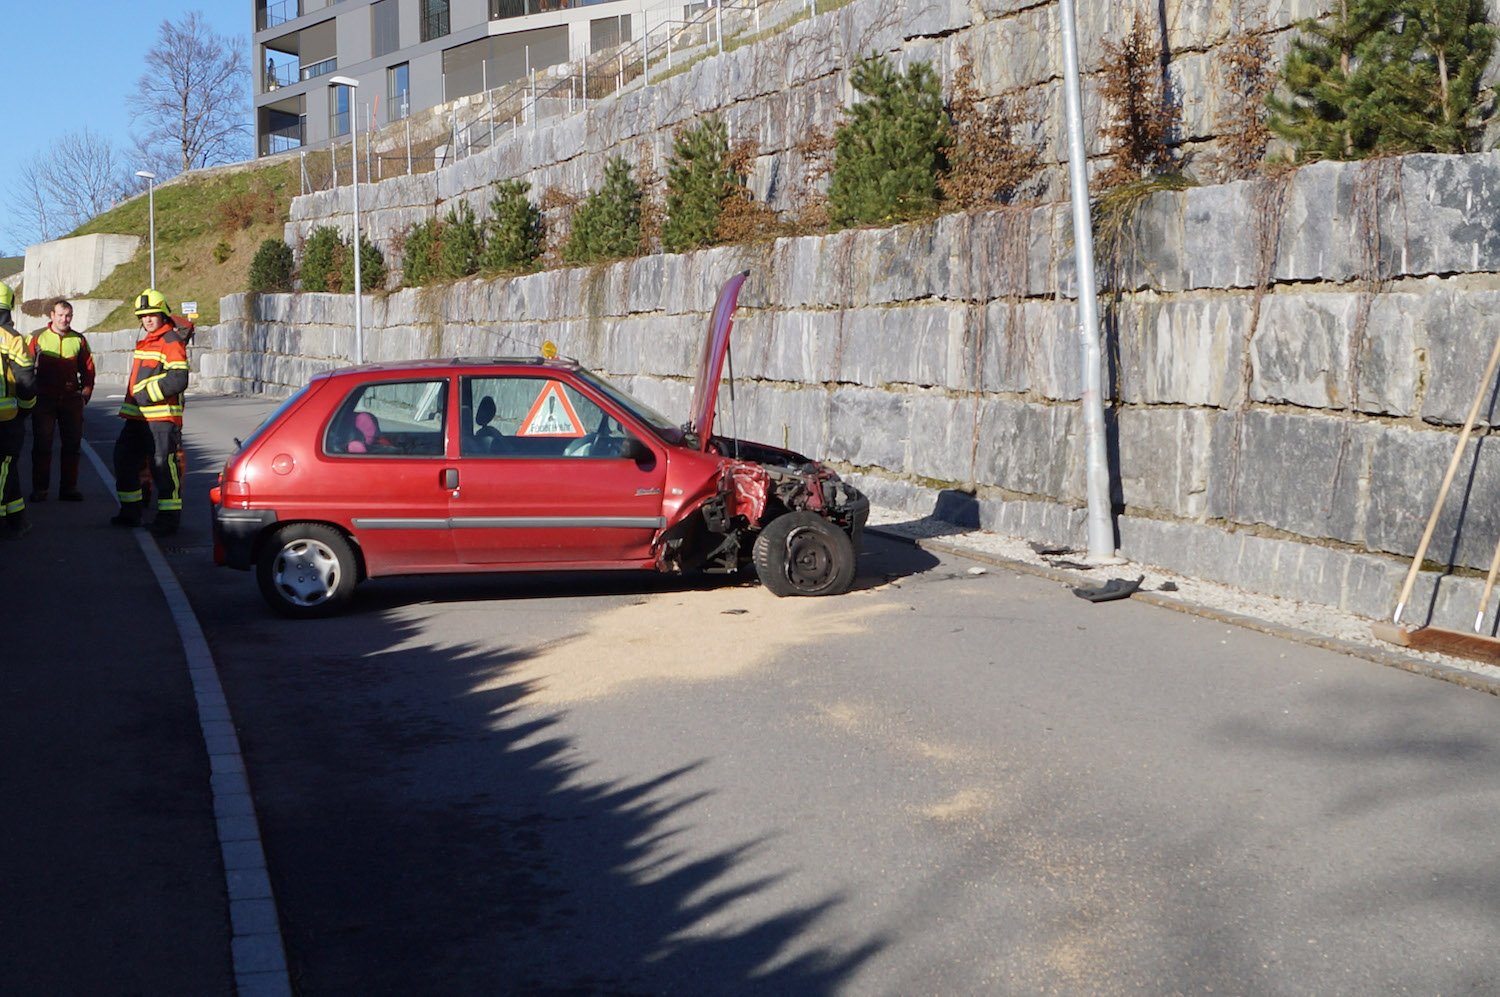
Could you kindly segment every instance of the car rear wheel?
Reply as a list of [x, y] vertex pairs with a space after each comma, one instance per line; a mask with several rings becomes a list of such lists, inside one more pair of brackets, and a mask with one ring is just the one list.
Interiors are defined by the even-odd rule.
[[329, 615], [343, 608], [352, 597], [357, 580], [355, 558], [349, 543], [338, 530], [326, 525], [304, 523], [288, 525], [276, 531], [262, 551], [257, 566], [257, 578], [262, 596], [273, 610], [282, 615], [295, 618], [315, 618]]
[[811, 511], [794, 511], [776, 518], [764, 527], [754, 543], [753, 558], [756, 572], [762, 584], [776, 596], [812, 596], [841, 594], [851, 589], [856, 573], [856, 554], [850, 538], [833, 523]]

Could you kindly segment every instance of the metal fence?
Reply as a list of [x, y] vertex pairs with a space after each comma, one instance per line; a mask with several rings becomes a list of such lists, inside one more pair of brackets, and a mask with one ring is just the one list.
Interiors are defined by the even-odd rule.
[[[524, 79], [481, 91], [481, 100], [451, 113], [444, 134], [413, 137], [412, 123], [406, 119], [404, 133], [391, 134], [401, 123], [388, 124], [376, 135], [369, 126], [359, 128], [362, 153], [358, 158], [361, 181], [374, 182], [391, 176], [429, 171], [486, 150], [498, 140], [526, 128], [536, 128], [541, 119], [581, 112], [592, 102], [608, 97], [639, 79], [646, 84], [682, 72], [701, 59], [755, 42], [762, 33], [815, 13], [816, 0], [709, 0], [696, 4], [641, 8], [641, 35], [618, 46], [542, 72], [532, 69]], [[302, 193], [320, 190], [351, 182], [353, 154], [347, 141], [341, 146], [302, 153]], [[493, 0], [497, 4], [536, 7], [538, 0]]]

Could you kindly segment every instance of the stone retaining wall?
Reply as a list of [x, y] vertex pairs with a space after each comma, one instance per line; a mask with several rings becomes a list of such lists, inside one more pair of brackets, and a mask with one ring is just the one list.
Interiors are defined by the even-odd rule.
[[[495, 180], [529, 179], [536, 197], [550, 189], [582, 197], [600, 186], [606, 161], [619, 154], [650, 175], [662, 176], [675, 131], [712, 112], [723, 115], [734, 139], [753, 138], [760, 151], [751, 185], [755, 193], [782, 214], [796, 214], [813, 186], [800, 144], [818, 129], [830, 132], [854, 97], [848, 70], [863, 54], [886, 53], [899, 63], [927, 60], [949, 81], [958, 64], [972, 64], [978, 94], [1018, 99], [1031, 125], [1018, 139], [1042, 152], [1041, 195], [1067, 196], [1061, 165], [1067, 159], [1057, 0], [860, 0], [699, 64], [686, 71], [592, 104], [584, 111], [500, 138], [493, 147], [435, 172], [385, 180], [361, 191], [364, 232], [386, 252], [393, 287], [397, 279], [404, 232], [464, 199], [485, 219]], [[1286, 50], [1295, 21], [1325, 13], [1331, 0], [1280, 0], [1235, 5], [1211, 0], [1165, 0], [1140, 5], [1149, 26], [1162, 25], [1174, 95], [1182, 107], [1181, 136], [1190, 171], [1205, 180], [1216, 177], [1215, 157], [1226, 103], [1239, 99], [1223, 90], [1221, 50], [1231, 33], [1259, 25], [1269, 33], [1273, 52]], [[1097, 89], [1104, 40], [1120, 41], [1131, 25], [1131, 4], [1078, 4], [1079, 55], [1084, 77], [1085, 132], [1092, 158], [1106, 155]], [[297, 250], [314, 227], [331, 224], [350, 236], [349, 191], [338, 188], [297, 198], [284, 234]]]
[[[1186, 573], [1380, 616], [1389, 611], [1487, 358], [1500, 326], [1500, 154], [1411, 157], [1391, 164], [1318, 164], [1284, 178], [1154, 195], [1127, 234], [1107, 319], [1109, 373], [1117, 403], [1108, 419], [1121, 551], [1129, 557]], [[945, 217], [928, 223], [801, 238], [374, 296], [365, 305], [368, 358], [533, 354], [545, 338], [668, 413], [685, 409], [693, 366], [717, 288], [737, 269], [750, 269], [734, 337], [737, 411], [722, 428], [834, 460], [884, 505], [925, 514], [955, 489], [974, 493], [965, 512], [987, 527], [1041, 541], [1081, 543], [1084, 499], [1077, 339], [1068, 212], [1055, 207]], [[200, 334], [195, 360], [200, 388], [284, 394], [352, 354], [350, 297], [308, 294], [225, 298], [220, 326]], [[1430, 556], [1483, 569], [1500, 534], [1500, 454], [1489, 438], [1472, 443]], [[1435, 603], [1442, 623], [1467, 626], [1477, 605], [1477, 579], [1445, 581]], [[1424, 614], [1431, 588], [1412, 603]]]

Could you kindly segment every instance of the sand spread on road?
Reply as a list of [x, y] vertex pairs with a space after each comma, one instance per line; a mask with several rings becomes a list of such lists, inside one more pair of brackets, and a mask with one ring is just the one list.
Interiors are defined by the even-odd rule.
[[863, 632], [875, 615], [901, 608], [868, 589], [833, 598], [776, 598], [762, 588], [747, 586], [700, 591], [661, 593], [602, 613], [589, 621], [586, 631], [545, 645], [490, 684], [528, 684], [530, 703], [561, 704], [603, 697], [641, 682], [686, 682], [722, 680], [748, 672], [799, 645], [821, 639]]

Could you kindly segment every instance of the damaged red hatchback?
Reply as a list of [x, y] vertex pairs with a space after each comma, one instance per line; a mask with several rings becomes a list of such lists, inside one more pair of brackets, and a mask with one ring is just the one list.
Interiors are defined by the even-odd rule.
[[216, 564], [255, 570], [261, 594], [274, 610], [292, 617], [322, 616], [341, 608], [364, 578], [406, 574], [548, 570], [643, 569], [729, 573], [752, 564], [763, 585], [778, 596], [839, 594], [851, 588], [869, 500], [826, 466], [787, 450], [713, 435], [713, 419], [735, 306], [747, 273], [734, 276], [720, 292], [705, 342], [689, 420], [679, 425], [573, 362], [542, 358], [434, 360], [360, 366], [320, 374], [278, 408], [230, 457], [212, 494]]

